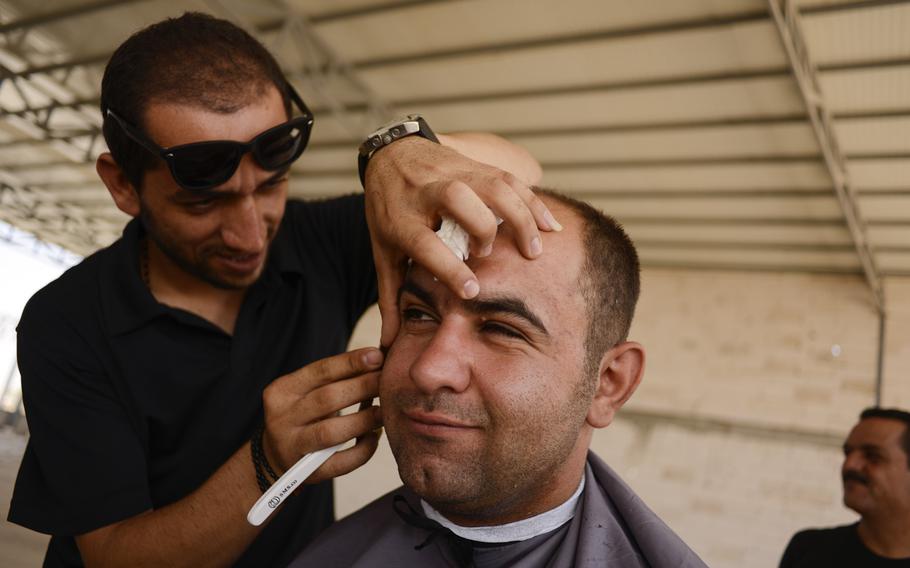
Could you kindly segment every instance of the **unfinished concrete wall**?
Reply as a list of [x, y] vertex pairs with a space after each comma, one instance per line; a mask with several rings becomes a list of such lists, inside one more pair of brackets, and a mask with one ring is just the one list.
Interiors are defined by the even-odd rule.
[[[645, 345], [649, 356], [644, 383], [612, 426], [597, 433], [593, 446], [711, 566], [745, 568], [775, 566], [791, 533], [802, 527], [849, 523], [856, 515], [840, 506], [840, 443], [862, 409], [874, 402], [879, 320], [862, 277], [847, 276], [667, 270], [646, 270], [643, 275], [643, 292], [631, 337]], [[892, 279], [887, 282], [889, 309], [885, 365], [884, 404], [910, 406], [910, 279]], [[400, 483], [385, 443], [371, 464], [338, 481], [338, 514], [344, 515]], [[355, 338], [355, 345], [376, 344], [376, 314], [371, 315]]]

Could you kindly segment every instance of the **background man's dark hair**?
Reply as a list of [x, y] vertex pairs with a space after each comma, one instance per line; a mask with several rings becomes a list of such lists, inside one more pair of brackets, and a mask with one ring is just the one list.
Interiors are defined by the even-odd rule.
[[587, 303], [589, 315], [585, 343], [586, 354], [585, 373], [588, 378], [593, 377], [601, 358], [606, 351], [627, 338], [640, 291], [640, 264], [634, 244], [617, 221], [586, 203], [547, 189], [536, 188], [534, 192], [548, 197], [566, 206], [583, 220], [584, 230], [582, 237], [585, 250], [585, 258], [580, 277], [581, 292]]
[[899, 421], [904, 423], [904, 431], [901, 438], [901, 445], [907, 457], [908, 468], [910, 465], [910, 412], [894, 408], [871, 407], [862, 411], [860, 415], [860, 420], [871, 418], [881, 418]]
[[205, 14], [189, 12], [178, 18], [171, 18], [147, 27], [133, 34], [114, 53], [106, 66], [101, 89], [101, 111], [104, 118], [103, 134], [111, 154], [136, 189], [140, 188], [144, 172], [155, 164], [157, 158], [127, 137], [113, 119], [106, 116], [107, 109], [112, 109], [123, 119], [144, 131], [144, 113], [151, 101], [193, 105], [213, 112], [230, 113], [237, 111], [264, 94], [270, 86], [276, 86], [283, 97], [285, 107], [290, 117], [290, 100], [282, 72], [274, 57], [258, 41], [236, 25]]

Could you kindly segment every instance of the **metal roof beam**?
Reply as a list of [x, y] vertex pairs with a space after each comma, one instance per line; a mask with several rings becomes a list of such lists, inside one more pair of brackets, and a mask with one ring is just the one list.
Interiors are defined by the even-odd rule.
[[843, 11], [847, 11], [887, 6], [892, 5], [906, 4], [909, 0], [857, 0], [852, 2], [833, 2], [826, 4], [807, 6], [799, 8], [799, 12], [803, 15]]
[[827, 108], [820, 88], [815, 69], [809, 57], [807, 45], [800, 26], [798, 8], [792, 0], [768, 0], [770, 10], [807, 109], [808, 116], [819, 144], [852, 238], [877, 309], [882, 314], [885, 310], [885, 299], [881, 275], [869, 245], [866, 230], [848, 174], [844, 158], [837, 141], [830, 113]]
[[66, 243], [61, 240], [55, 243], [72, 250], [74, 244], [77, 253], [86, 254], [108, 243], [97, 240], [99, 235], [109, 230], [108, 225], [88, 215], [79, 207], [73, 205], [60, 203], [56, 197], [37, 189], [8, 180], [0, 180], [0, 208], [3, 212], [2, 218], [8, 222], [16, 224], [23, 221], [33, 220], [39, 223], [42, 230], [66, 235]]
[[[18, 129], [25, 135], [37, 140], [58, 140], [58, 149], [63, 151], [73, 162], [89, 162], [93, 157], [92, 151], [98, 130], [93, 119], [83, 113], [80, 108], [72, 105], [72, 99], [76, 97], [66, 82], [73, 76], [72, 69], [63, 71], [64, 76], [59, 79], [52, 76], [54, 72], [65, 68], [54, 65], [38, 67], [28, 67], [29, 60], [25, 53], [26, 46], [24, 42], [19, 42], [15, 47], [7, 45], [5, 49], [11, 55], [19, 59], [19, 69], [11, 69], [8, 64], [0, 64], [0, 85], [8, 81], [16, 90], [25, 108], [12, 112], [4, 110], [0, 111], [1, 116], [18, 121]], [[71, 137], [72, 129], [64, 131], [53, 126], [51, 120], [54, 112], [68, 106], [79, 118], [84, 125], [82, 129], [92, 131], [91, 138], [87, 148], [74, 143]], [[46, 104], [42, 100], [35, 106], [22, 86], [26, 84], [51, 102]], [[34, 70], [48, 69], [42, 72]], [[32, 71], [23, 75], [23, 71]]]
[[361, 70], [387, 66], [489, 54], [501, 55], [505, 52], [575, 44], [589, 41], [627, 38], [655, 34], [716, 28], [765, 20], [768, 13], [762, 9], [728, 16], [697, 18], [672, 22], [650, 23], [639, 26], [577, 33], [545, 38], [526, 39], [461, 48], [440, 49], [413, 54], [379, 57], [357, 62], [354, 68]]
[[23, 117], [38, 113], [43, 113], [59, 109], [81, 110], [85, 106], [91, 106], [97, 109], [100, 104], [100, 99], [92, 97], [93, 98], [82, 98], [66, 102], [59, 102], [55, 101], [47, 105], [35, 106], [19, 110], [14, 110], [0, 109], [0, 117], [5, 116], [18, 116]]
[[[306, 15], [281, 0], [275, 1], [285, 12], [281, 26], [271, 38], [264, 38], [262, 30], [245, 17], [233, 10], [222, 0], [207, 0], [207, 4], [214, 10], [244, 28], [263, 42], [276, 57], [290, 80], [298, 80], [305, 83], [320, 105], [330, 111], [335, 119], [357, 138], [361, 138], [378, 124], [388, 120], [394, 115], [393, 109], [358, 76], [353, 67], [332, 49], [317, 33]], [[355, 93], [360, 100], [366, 101], [364, 114], [359, 120], [350, 116], [337, 91], [337, 84], [344, 84], [350, 87], [348, 94]], [[291, 50], [281, 50], [282, 44], [290, 44]], [[294, 58], [283, 56], [287, 52], [294, 53]]]
[[48, 74], [60, 71], [64, 71], [71, 72], [77, 69], [105, 64], [111, 54], [97, 54], [76, 59], [50, 64], [32, 67], [27, 67], [19, 71], [14, 71], [4, 68], [0, 71], [0, 76], [7, 79], [24, 78], [28, 78], [36, 74]]
[[2, 24], [0, 24], [0, 36], [13, 32], [26, 30], [40, 26], [55, 23], [67, 19], [80, 16], [114, 7], [145, 0], [100, 0], [98, 1], [74, 6], [54, 12], [49, 12], [35, 16], [23, 18]]

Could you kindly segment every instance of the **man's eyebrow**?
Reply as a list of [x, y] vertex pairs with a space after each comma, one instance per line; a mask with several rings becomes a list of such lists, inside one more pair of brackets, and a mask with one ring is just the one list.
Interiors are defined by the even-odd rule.
[[398, 302], [400, 302], [402, 295], [406, 292], [415, 296], [421, 301], [435, 309], [436, 305], [435, 300], [429, 292], [421, 287], [415, 282], [412, 280], [406, 279], [405, 281], [399, 289], [398, 294]]
[[[488, 298], [467, 300], [462, 303], [468, 311], [479, 315], [498, 314], [507, 314], [524, 320], [537, 329], [546, 336], [550, 335], [542, 320], [532, 311], [522, 299], [511, 296], [493, 296]], [[432, 295], [412, 280], [406, 280], [399, 290], [399, 303], [402, 294], [406, 292], [416, 296], [419, 300], [436, 309], [436, 302]]]
[[208, 198], [216, 198], [223, 195], [225, 193], [216, 191], [212, 188], [197, 190], [189, 190], [178, 186], [178, 190], [174, 194], [174, 198], [181, 200], [203, 197]]
[[845, 452], [856, 449], [866, 452], [873, 451], [878, 452], [882, 450], [883, 446], [875, 443], [864, 443], [854, 446], [846, 443], [842, 446]]
[[522, 299], [512, 296], [494, 296], [486, 298], [466, 300], [464, 303], [467, 309], [472, 312], [480, 315], [493, 314], [508, 314], [524, 320], [536, 328], [545, 335], [549, 337], [549, 332], [541, 320], [527, 305]]
[[258, 186], [261, 187], [273, 183], [278, 180], [282, 177], [289, 174], [291, 167], [287, 166], [276, 172]]

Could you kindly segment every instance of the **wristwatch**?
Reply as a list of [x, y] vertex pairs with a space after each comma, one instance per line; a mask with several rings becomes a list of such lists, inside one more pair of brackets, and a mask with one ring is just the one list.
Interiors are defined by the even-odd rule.
[[439, 143], [438, 139], [425, 120], [420, 115], [414, 114], [384, 125], [369, 135], [358, 148], [358, 167], [361, 184], [365, 185], [365, 171], [370, 159], [380, 149], [402, 138], [413, 135], [417, 135], [433, 142]]

